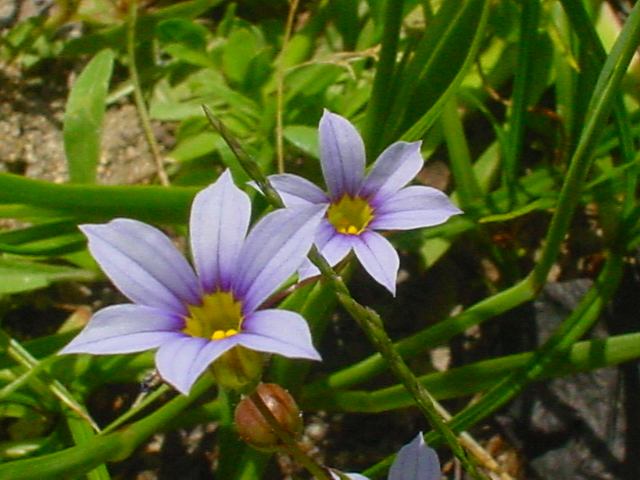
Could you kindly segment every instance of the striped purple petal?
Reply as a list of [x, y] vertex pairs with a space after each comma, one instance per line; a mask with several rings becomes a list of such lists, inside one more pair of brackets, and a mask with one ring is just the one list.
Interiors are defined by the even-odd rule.
[[107, 307], [96, 312], [80, 334], [75, 337], [69, 344], [60, 351], [61, 354], [77, 353], [110, 354], [138, 352], [157, 347], [182, 335], [180, 331], [184, 324], [184, 320], [179, 316], [161, 309], [146, 306], [130, 304], [122, 304]]
[[280, 195], [283, 201], [287, 207], [295, 207], [306, 206], [310, 204], [320, 204], [329, 203], [329, 198], [319, 187], [307, 180], [299, 176], [291, 174], [277, 174], [268, 177], [272, 185]]
[[245, 314], [253, 311], [289, 277], [295, 272], [308, 252], [314, 240], [316, 231], [327, 207], [312, 205], [311, 206], [292, 209], [281, 209], [268, 214], [255, 225], [246, 239], [239, 256], [233, 289], [237, 298], [243, 300], [243, 309]]
[[159, 308], [182, 314], [186, 313], [185, 303], [195, 303], [199, 301], [200, 291], [198, 281], [192, 269], [167, 236], [157, 229], [139, 221], [127, 219], [116, 219], [106, 224], [98, 225], [82, 225], [80, 228], [89, 240], [89, 250], [104, 271], [123, 294], [136, 303]]
[[386, 288], [395, 296], [396, 284], [396, 280], [399, 267], [399, 257], [392, 245], [386, 239], [376, 232], [370, 231], [366, 231], [357, 237], [359, 241], [354, 243], [354, 251], [357, 257], [364, 268], [375, 280]]
[[371, 170], [364, 181], [360, 195], [368, 198], [372, 198], [374, 202], [378, 202], [399, 190], [411, 181], [419, 172], [424, 162], [420, 152], [421, 142], [396, 142], [383, 151], [374, 164]]
[[225, 352], [236, 345], [238, 336], [235, 335], [224, 339], [213, 341], [198, 337], [184, 336], [163, 344], [158, 350], [155, 358], [158, 371], [162, 378], [183, 394], [188, 395], [192, 386], [198, 378], [211, 363]]
[[451, 216], [464, 213], [455, 206], [444, 193], [434, 188], [422, 186], [410, 186], [399, 191], [385, 199], [376, 209], [374, 218], [368, 228], [383, 230], [402, 230], [426, 227], [440, 224], [448, 220]]
[[190, 225], [191, 248], [195, 266], [202, 286], [205, 291], [209, 292], [217, 288], [228, 289], [230, 285], [241, 248], [248, 230], [251, 213], [251, 205], [248, 195], [236, 187], [229, 171], [227, 169], [215, 183], [198, 193], [194, 200], [191, 212]]
[[253, 312], [244, 320], [241, 333], [237, 335], [239, 344], [251, 349], [266, 352], [279, 354], [286, 357], [320, 360], [320, 355], [313, 346], [310, 330], [304, 318], [297, 313], [284, 310], [269, 309]]
[[332, 199], [337, 199], [345, 194], [356, 195], [362, 184], [365, 166], [365, 150], [361, 137], [353, 125], [343, 117], [325, 110], [320, 122], [319, 129], [320, 155], [322, 172]]

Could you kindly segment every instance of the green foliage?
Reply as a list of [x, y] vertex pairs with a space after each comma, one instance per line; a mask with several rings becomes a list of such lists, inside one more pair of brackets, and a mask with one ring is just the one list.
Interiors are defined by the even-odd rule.
[[[635, 6], [623, 26], [606, 10], [612, 2], [591, 2], [589, 11], [581, 0], [541, 1], [336, 1], [300, 2], [291, 38], [284, 40], [288, 2], [275, 2], [262, 12], [253, 1], [192, 0], [155, 7], [139, 1], [136, 46], [141, 85], [151, 119], [173, 133], [165, 145], [165, 164], [173, 185], [99, 185], [97, 177], [104, 110], [126, 101], [133, 83], [125, 74], [126, 12], [84, 0], [62, 17], [34, 16], [0, 31], [0, 58], [36, 76], [53, 61], [66, 62], [80, 72], [69, 92], [62, 131], [70, 182], [63, 185], [0, 172], [0, 218], [13, 220], [0, 233], [0, 415], [9, 427], [0, 444], [0, 478], [109, 478], [109, 463], [127, 460], [154, 432], [220, 419], [220, 450], [219, 469], [231, 479], [261, 479], [271, 456], [240, 446], [232, 428], [233, 398], [220, 391], [212, 399], [210, 377], [203, 377], [194, 394], [166, 400], [166, 387], [150, 394], [98, 433], [86, 406], [94, 394], [113, 382], [139, 382], [153, 365], [152, 355], [59, 358], [56, 353], [86, 321], [80, 309], [64, 319], [29, 319], [38, 327], [26, 333], [6, 319], [19, 302], [35, 303], [81, 283], [93, 289], [100, 277], [77, 227], [82, 222], [103, 222], [118, 217], [136, 218], [184, 234], [193, 195], [229, 167], [238, 186], [256, 177], [203, 115], [203, 104], [225, 125], [228, 135], [265, 174], [276, 173], [278, 141], [283, 141], [285, 170], [321, 182], [317, 126], [324, 107], [349, 118], [364, 133], [369, 165], [392, 141], [421, 141], [426, 168], [417, 180], [448, 189], [465, 214], [437, 227], [395, 234], [389, 238], [401, 250], [414, 290], [395, 299], [373, 295], [355, 274], [349, 284], [381, 314], [352, 307], [352, 316], [379, 319], [396, 340], [393, 349], [415, 368], [415, 376], [435, 397], [464, 399], [481, 392], [483, 397], [454, 414], [450, 425], [455, 432], [470, 428], [516, 397], [532, 382], [640, 359], [638, 332], [586, 340], [582, 338], [617, 294], [627, 255], [634, 255], [640, 243], [640, 207], [637, 202], [640, 77], [632, 56], [640, 43], [640, 6]], [[322, 366], [273, 358], [264, 379], [285, 384], [308, 410], [379, 413], [418, 405], [419, 396], [407, 392], [403, 378], [389, 377], [390, 359], [375, 345], [356, 348], [352, 357], [326, 358]], [[520, 326], [511, 312], [536, 298], [552, 271], [559, 271], [562, 279], [593, 276], [594, 284], [546, 342], [535, 350], [489, 358], [435, 373], [426, 354], [476, 329]], [[351, 354], [349, 342], [365, 344], [366, 337], [343, 336], [346, 313], [335, 314], [339, 299], [351, 306], [326, 278], [282, 293], [281, 307], [303, 313], [312, 326], [315, 346]], [[593, 258], [605, 258], [604, 266], [595, 273], [583, 267]], [[385, 474], [389, 459], [367, 471], [373, 479]], [[268, 203], [247, 186], [259, 213]], [[83, 29], [66, 36], [67, 26], [82, 20]], [[427, 438], [434, 446], [444, 439], [433, 431]], [[407, 310], [416, 317], [396, 325]], [[338, 272], [350, 279], [350, 268]]]

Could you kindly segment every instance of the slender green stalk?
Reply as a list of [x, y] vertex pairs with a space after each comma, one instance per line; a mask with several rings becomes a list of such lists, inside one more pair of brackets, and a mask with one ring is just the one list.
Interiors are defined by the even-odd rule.
[[251, 400], [262, 416], [267, 422], [272, 430], [284, 445], [284, 450], [288, 453], [301, 465], [318, 480], [331, 480], [324, 467], [319, 464], [312, 458], [304, 453], [293, 436], [281, 426], [279, 422], [272, 413], [257, 391], [250, 395]]
[[147, 110], [142, 91], [136, 64], [135, 51], [136, 28], [137, 18], [137, 0], [131, 0], [129, 4], [129, 16], [127, 24], [127, 33], [126, 40], [129, 73], [133, 86], [134, 99], [144, 135], [153, 158], [156, 165], [156, 172], [159, 180], [162, 185], [167, 186], [170, 184], [168, 176], [164, 168], [164, 162], [157, 142], [153, 133], [149, 116]]
[[282, 51], [277, 63], [276, 78], [277, 85], [276, 92], [276, 143], [277, 163], [278, 173], [285, 173], [285, 168], [284, 162], [283, 129], [284, 92], [284, 83], [285, 57], [284, 52], [288, 46], [293, 28], [293, 23], [298, 5], [298, 0], [290, 0], [290, 4], [289, 11], [286, 23], [282, 47]]
[[403, 0], [386, 0], [384, 8], [384, 26], [379, 60], [377, 64], [370, 99], [368, 103], [363, 131], [364, 142], [368, 149], [369, 158], [375, 158], [379, 152], [379, 146], [381, 134], [385, 126], [385, 122], [393, 97], [390, 87], [394, 80], [394, 74], [400, 30], [403, 16]]

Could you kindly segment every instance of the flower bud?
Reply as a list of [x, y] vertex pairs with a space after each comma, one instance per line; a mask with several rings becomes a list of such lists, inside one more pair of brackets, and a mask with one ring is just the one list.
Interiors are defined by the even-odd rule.
[[[240, 401], [235, 411], [235, 422], [238, 433], [245, 442], [257, 449], [264, 450], [275, 450], [283, 445], [280, 440], [249, 395]], [[257, 386], [256, 392], [275, 418], [282, 429], [296, 439], [301, 433], [303, 425], [300, 411], [293, 397], [284, 389], [277, 384], [263, 383]]]
[[263, 361], [263, 356], [259, 353], [255, 351], [247, 349], [241, 346], [236, 346], [226, 352], [210, 365], [210, 369], [219, 386], [230, 390], [234, 390], [242, 392], [252, 389], [259, 381], [262, 373]]

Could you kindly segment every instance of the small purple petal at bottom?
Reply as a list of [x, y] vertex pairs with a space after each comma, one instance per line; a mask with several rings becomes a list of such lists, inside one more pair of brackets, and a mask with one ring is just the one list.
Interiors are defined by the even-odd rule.
[[395, 296], [396, 286], [396, 280], [399, 267], [399, 257], [392, 245], [386, 239], [376, 232], [370, 231], [366, 231], [358, 236], [359, 242], [354, 243], [354, 250], [357, 257], [364, 268], [376, 281], [385, 287]]
[[203, 338], [187, 336], [183, 336], [161, 346], [156, 353], [156, 366], [161, 377], [183, 394], [188, 395], [189, 391], [199, 376], [214, 359], [238, 343], [230, 340], [237, 338], [235, 336], [213, 342]]

